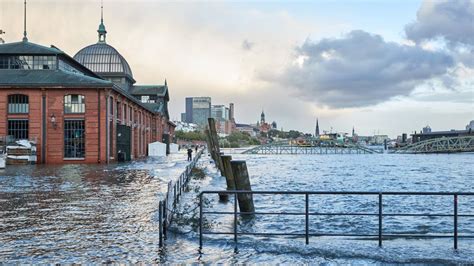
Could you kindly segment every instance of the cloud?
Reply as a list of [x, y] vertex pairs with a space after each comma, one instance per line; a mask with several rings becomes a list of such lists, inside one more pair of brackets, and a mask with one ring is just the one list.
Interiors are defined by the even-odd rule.
[[474, 1], [470, 0], [460, 0], [440, 1], [424, 1], [420, 9], [417, 13], [417, 20], [413, 23], [409, 24], [405, 27], [405, 31], [408, 38], [416, 42], [422, 42], [428, 40], [439, 38], [444, 38], [450, 45], [463, 44], [474, 45]]
[[417, 46], [402, 45], [392, 42], [385, 42], [381, 36], [372, 34], [362, 31], [352, 31], [342, 38], [338, 39], [323, 39], [317, 43], [307, 41], [301, 46], [297, 48], [296, 63], [287, 68], [277, 79], [285, 86], [295, 89], [297, 96], [306, 100], [313, 101], [335, 108], [358, 107], [373, 105], [388, 100], [394, 96], [407, 95], [418, 85], [431, 78], [445, 73], [454, 63], [451, 57], [441, 52], [423, 50]]

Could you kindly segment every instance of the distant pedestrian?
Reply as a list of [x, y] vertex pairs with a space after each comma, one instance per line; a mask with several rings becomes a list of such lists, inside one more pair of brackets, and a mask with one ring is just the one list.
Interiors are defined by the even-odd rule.
[[198, 148], [199, 146], [197, 144], [195, 147], [195, 151], [197, 154]]
[[191, 161], [192, 161], [192, 156], [193, 150], [190, 148], [189, 147], [187, 151], [188, 159], [186, 160]]

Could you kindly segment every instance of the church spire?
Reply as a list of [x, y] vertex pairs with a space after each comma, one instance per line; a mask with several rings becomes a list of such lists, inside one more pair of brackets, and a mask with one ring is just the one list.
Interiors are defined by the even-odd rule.
[[101, 1], [101, 22], [97, 31], [98, 33], [99, 40], [98, 41], [102, 43], [102, 42], [105, 43], [106, 41], [106, 36], [107, 32], [105, 28], [105, 26], [103, 22], [103, 1]]
[[318, 137], [320, 135], [319, 126], [318, 118], [317, 117], [315, 132], [315, 137]]
[[24, 0], [24, 29], [23, 38], [23, 42], [27, 42], [28, 41], [26, 27], [26, 14], [27, 16], [26, 9], [26, 0]]

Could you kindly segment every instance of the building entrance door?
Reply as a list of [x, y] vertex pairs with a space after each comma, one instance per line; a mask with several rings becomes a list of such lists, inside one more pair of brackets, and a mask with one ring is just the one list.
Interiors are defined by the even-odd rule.
[[117, 125], [117, 137], [116, 135], [117, 143], [117, 160], [120, 161], [130, 161], [131, 159], [131, 127], [124, 125]]

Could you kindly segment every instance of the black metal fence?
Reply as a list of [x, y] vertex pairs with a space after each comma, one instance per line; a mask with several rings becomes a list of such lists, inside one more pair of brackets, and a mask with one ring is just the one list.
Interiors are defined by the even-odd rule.
[[194, 157], [190, 164], [187, 165], [184, 172], [182, 172], [177, 180], [173, 181], [169, 181], [167, 185], [168, 186], [166, 194], [164, 200], [159, 201], [159, 246], [162, 247], [164, 243], [166, 236], [167, 229], [172, 220], [174, 209], [175, 211], [176, 206], [190, 179], [192, 170], [203, 153], [204, 149], [200, 149]]
[[[304, 237], [306, 244], [309, 244], [310, 237], [332, 236], [353, 237], [371, 237], [378, 240], [378, 244], [381, 248], [383, 240], [397, 238], [453, 238], [454, 249], [458, 249], [458, 239], [463, 238], [474, 238], [474, 235], [458, 234], [458, 221], [459, 217], [474, 217], [474, 214], [470, 213], [458, 214], [458, 198], [466, 196], [474, 196], [474, 192], [362, 192], [358, 191], [342, 192], [318, 191], [202, 191], [199, 196], [200, 211], [199, 228], [199, 244], [201, 249], [203, 245], [203, 235], [233, 235], [236, 249], [239, 235], [272, 236], [297, 236]], [[383, 232], [383, 217], [391, 217], [389, 216], [436, 217], [453, 217], [453, 229], [452, 234], [423, 234], [387, 234]], [[383, 208], [383, 197], [390, 195], [427, 196], [452, 196], [453, 213], [384, 213]], [[305, 202], [304, 212], [239, 212], [237, 208], [237, 200], [236, 200], [238, 194], [260, 194], [283, 195], [305, 195]], [[322, 232], [314, 233], [310, 231], [310, 217], [315, 216], [374, 216], [378, 217], [378, 230], [377, 234], [335, 233], [326, 233]], [[238, 215], [280, 215], [305, 216], [305, 233], [265, 232], [239, 232], [237, 226]], [[355, 212], [310, 212], [309, 199], [311, 195], [371, 195], [375, 197], [378, 205], [378, 209], [377, 213]], [[233, 214], [234, 223], [233, 228], [233, 232], [220, 232], [204, 231], [203, 226], [203, 219], [205, 214], [220, 215], [228, 215]], [[234, 194], [234, 204], [233, 211], [208, 211], [203, 209], [203, 199], [206, 194]]]

